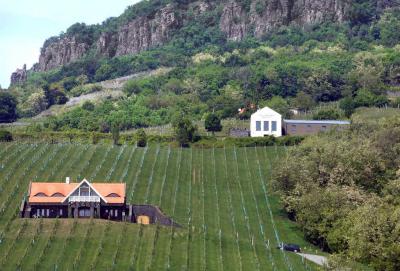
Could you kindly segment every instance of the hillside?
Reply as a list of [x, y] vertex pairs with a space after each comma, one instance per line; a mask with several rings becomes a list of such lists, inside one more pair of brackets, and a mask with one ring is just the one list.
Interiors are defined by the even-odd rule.
[[[302, 261], [300, 256], [275, 249], [280, 242], [293, 242], [309, 248], [304, 251], [316, 252], [302, 238], [302, 233], [285, 217], [277, 198], [270, 191], [270, 176], [275, 163], [279, 161], [284, 150], [280, 148], [179, 149], [154, 146], [147, 148], [137, 148], [130, 146], [1, 143], [0, 150], [1, 209], [0, 224], [0, 262], [3, 270], [27, 269], [46, 270], [71, 270], [74, 266], [81, 270], [169, 270], [315, 270], [314, 265]], [[28, 188], [29, 181], [62, 181], [69, 175], [73, 181], [84, 177], [97, 182], [125, 182], [127, 186], [127, 202], [155, 204], [181, 224], [184, 228], [173, 228], [152, 225], [148, 226], [93, 220], [72, 220], [17, 219], [17, 211]]]
[[[397, 30], [400, 25], [399, 1], [380, 1], [364, 0], [342, 1], [260, 1], [216, 2], [172, 2], [144, 1], [128, 8], [121, 16], [109, 19], [98, 25], [74, 24], [63, 34], [45, 41], [39, 64], [19, 77], [23, 81], [18, 81], [8, 90], [16, 99], [16, 112], [10, 115], [21, 118], [34, 117], [55, 104], [56, 119], [50, 119], [43, 128], [55, 130], [79, 129], [85, 131], [107, 131], [116, 121], [122, 130], [169, 124], [177, 112], [183, 112], [193, 120], [202, 120], [209, 111], [214, 111], [222, 118], [247, 118], [249, 114], [238, 116], [238, 108], [246, 108], [250, 114], [252, 105], [269, 106], [289, 118], [291, 107], [304, 111], [314, 110], [322, 104], [339, 101], [340, 111], [330, 115], [334, 118], [348, 118], [355, 108], [365, 106], [400, 106], [399, 87], [400, 36]], [[91, 110], [76, 108], [71, 112], [58, 111], [69, 99], [75, 101], [75, 97], [98, 91], [96, 83], [167, 67], [167, 74], [154, 74], [150, 77], [127, 82], [121, 97], [90, 105]], [[104, 35], [112, 35], [109, 41], [103, 39]], [[99, 49], [98, 44], [103, 44], [107, 48]], [[165, 23], [174, 21], [169, 28]], [[152, 38], [157, 40], [151, 46]]]
[[[80, 59], [88, 54], [93, 53], [101, 57], [112, 57], [138, 53], [145, 50], [163, 45], [178, 36], [180, 32], [195, 22], [206, 27], [211, 27], [221, 32], [228, 41], [240, 41], [249, 36], [260, 38], [279, 27], [291, 25], [305, 27], [325, 22], [338, 23], [355, 20], [357, 16], [362, 16], [364, 20], [372, 20], [367, 17], [382, 13], [386, 9], [397, 5], [395, 1], [380, 0], [376, 1], [344, 1], [330, 0], [326, 1], [310, 0], [305, 1], [291, 0], [262, 0], [230, 1], [177, 1], [166, 0], [143, 2], [130, 7], [119, 18], [111, 18], [98, 25], [86, 26], [82, 24], [73, 25], [63, 35], [50, 38], [44, 43], [38, 63], [33, 69], [37, 71], [47, 71]], [[211, 20], [210, 16], [217, 16], [212, 22], [204, 21], [205, 17]], [[361, 14], [358, 9], [365, 9]]]

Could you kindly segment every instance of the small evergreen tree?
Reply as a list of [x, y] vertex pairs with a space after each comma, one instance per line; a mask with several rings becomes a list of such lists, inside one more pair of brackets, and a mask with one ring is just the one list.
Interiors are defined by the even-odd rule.
[[217, 132], [221, 131], [222, 129], [221, 119], [214, 113], [211, 113], [207, 115], [205, 119], [205, 129], [210, 132], [214, 135], [216, 131]]
[[118, 145], [119, 144], [120, 134], [120, 129], [118, 124], [114, 123], [112, 126], [111, 132], [112, 132], [113, 143], [114, 145]]
[[143, 129], [139, 129], [136, 134], [137, 144], [138, 147], [146, 147], [147, 143], [147, 136], [144, 130]]

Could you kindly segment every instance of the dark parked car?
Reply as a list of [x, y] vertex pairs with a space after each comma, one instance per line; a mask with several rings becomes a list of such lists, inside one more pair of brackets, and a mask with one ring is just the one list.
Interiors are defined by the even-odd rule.
[[283, 244], [277, 248], [282, 249], [286, 251], [297, 252], [295, 253], [300, 252], [301, 252], [301, 249], [299, 245], [293, 244]]

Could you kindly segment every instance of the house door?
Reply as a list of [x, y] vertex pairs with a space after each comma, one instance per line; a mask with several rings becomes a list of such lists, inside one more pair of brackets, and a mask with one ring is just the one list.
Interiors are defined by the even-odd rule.
[[79, 217], [90, 217], [90, 208], [79, 208], [79, 212], [78, 213]]

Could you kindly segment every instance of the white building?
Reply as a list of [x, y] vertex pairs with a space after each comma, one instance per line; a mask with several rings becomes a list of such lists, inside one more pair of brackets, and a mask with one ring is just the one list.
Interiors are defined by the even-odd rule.
[[269, 135], [274, 135], [272, 136], [278, 137], [282, 136], [282, 117], [280, 114], [268, 107], [263, 108], [258, 110], [258, 111], [251, 115], [251, 123], [250, 125], [251, 137], [261, 137]]

